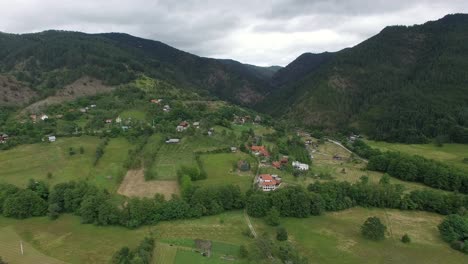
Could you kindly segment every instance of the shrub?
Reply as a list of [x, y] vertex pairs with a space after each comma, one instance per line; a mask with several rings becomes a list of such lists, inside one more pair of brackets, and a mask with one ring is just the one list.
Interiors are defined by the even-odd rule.
[[361, 228], [361, 232], [364, 237], [368, 239], [377, 241], [379, 240], [383, 240], [385, 237], [386, 226], [384, 225], [378, 217], [369, 217], [364, 223]]
[[401, 241], [404, 243], [410, 243], [411, 241], [411, 239], [408, 234], [406, 234], [402, 236]]
[[268, 225], [274, 226], [278, 226], [280, 223], [280, 212], [275, 208], [277, 207], [272, 207], [268, 212], [265, 218], [265, 220]]
[[283, 227], [279, 227], [277, 228], [277, 232], [276, 239], [279, 241], [286, 241], [288, 239], [288, 235], [287, 230]]

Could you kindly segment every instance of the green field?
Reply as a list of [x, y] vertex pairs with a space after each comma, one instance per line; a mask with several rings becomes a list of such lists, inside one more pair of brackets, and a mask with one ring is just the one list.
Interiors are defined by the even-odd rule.
[[432, 159], [446, 163], [461, 168], [468, 172], [468, 163], [464, 163], [463, 160], [464, 158], [468, 158], [468, 145], [464, 144], [443, 144], [442, 148], [432, 144], [409, 144], [393, 143], [381, 142], [366, 140], [366, 143], [373, 147], [378, 148], [385, 151], [396, 151], [413, 155], [419, 155], [427, 158]]
[[130, 119], [133, 121], [145, 121], [146, 119], [146, 114], [144, 111], [135, 109], [130, 109], [132, 110], [127, 110], [120, 113], [120, 117], [124, 120]]
[[230, 146], [217, 137], [211, 137], [199, 135], [197, 136], [187, 137], [183, 138], [179, 144], [163, 144], [157, 154], [153, 169], [155, 169], [157, 173], [157, 180], [176, 180], [177, 178], [176, 171], [182, 166], [190, 166], [194, 167], [197, 166], [194, 156], [194, 151], [206, 151]]
[[[350, 160], [351, 154], [339, 146], [330, 142], [326, 142], [319, 145], [317, 152], [313, 153], [314, 157], [311, 171], [311, 175], [329, 174], [334, 180], [351, 182], [352, 183], [359, 182], [362, 176], [367, 176], [370, 182], [375, 183], [379, 182], [383, 174], [379, 172], [365, 170], [366, 163], [359, 160], [355, 162]], [[410, 191], [420, 189], [429, 189], [444, 193], [445, 191], [432, 188], [420, 183], [403, 181], [394, 177], [390, 177], [390, 184], [400, 184], [404, 186], [406, 191]], [[317, 180], [310, 178], [298, 178], [295, 183], [305, 186]], [[334, 160], [333, 156], [337, 154], [343, 158], [343, 160]], [[285, 181], [289, 183], [294, 183], [287, 180]]]
[[[282, 225], [286, 227], [289, 234], [289, 239], [300, 249], [302, 253], [307, 255], [311, 263], [349, 264], [356, 263], [432, 263], [436, 264], [441, 263], [449, 264], [468, 263], [468, 256], [454, 250], [440, 238], [437, 228], [443, 217], [438, 215], [424, 212], [416, 212], [393, 210], [354, 208], [345, 211], [330, 213], [317, 217], [310, 217], [305, 219], [291, 218], [282, 218]], [[388, 228], [387, 238], [380, 242], [375, 242], [364, 239], [360, 233], [360, 226], [369, 216], [378, 216]], [[257, 232], [266, 232], [273, 235], [272, 228], [268, 226], [260, 219], [253, 219]], [[409, 244], [404, 244], [399, 240], [407, 232], [413, 241]]]
[[[130, 143], [126, 140], [122, 138], [111, 139], [106, 147], [104, 154], [95, 167], [93, 165], [96, 150], [96, 146], [100, 141], [98, 137], [82, 136], [83, 137], [63, 138], [58, 138], [56, 142], [52, 143], [42, 143], [19, 146], [10, 150], [4, 151], [0, 151], [0, 182], [10, 183], [19, 186], [25, 186], [30, 179], [43, 180], [49, 183], [51, 186], [61, 182], [65, 182], [73, 180], [87, 180], [95, 184], [100, 187], [113, 191], [117, 188], [116, 183], [116, 178], [125, 173], [122, 166], [123, 161], [126, 159]], [[76, 154], [71, 156], [69, 154], [69, 147], [73, 147]], [[84, 147], [84, 154], [79, 153], [79, 147]], [[52, 173], [52, 179], [47, 176], [48, 172]]]
[[240, 152], [235, 153], [230, 153], [210, 154], [202, 155], [201, 159], [204, 165], [207, 175], [207, 179], [194, 182], [195, 185], [204, 186], [214, 186], [218, 185], [233, 184], [238, 185], [242, 191], [246, 191], [251, 185], [253, 180], [254, 172], [239, 173], [239, 172], [233, 170], [233, 164], [237, 164], [238, 160], [248, 160], [253, 168], [256, 161], [250, 155]]
[[[19, 236], [25, 244], [33, 246], [35, 249], [28, 247], [31, 256], [48, 256], [69, 263], [108, 263], [114, 252], [124, 246], [134, 247], [138, 245], [142, 238], [152, 233], [158, 242], [156, 250], [163, 244], [174, 243], [189, 243], [195, 239], [206, 239], [216, 241], [222, 241], [221, 245], [229, 244], [228, 248], [236, 248], [240, 245], [249, 242], [249, 238], [245, 237], [242, 232], [246, 227], [241, 210], [220, 215], [195, 219], [165, 222], [149, 227], [143, 227], [133, 230], [120, 227], [102, 227], [81, 224], [78, 217], [70, 215], [63, 215], [59, 219], [52, 221], [45, 217], [17, 220], [0, 217], [0, 230], [7, 228], [13, 231], [7, 236], [2, 232], [0, 236], [0, 255], [14, 259], [20, 256], [11, 249], [12, 245], [19, 245]], [[167, 259], [174, 259], [173, 248], [162, 246], [163, 252], [156, 252], [156, 256], [163, 256]], [[223, 249], [216, 246], [212, 250], [221, 254], [226, 254], [227, 249]], [[22, 263], [39, 263], [32, 261], [27, 261]], [[155, 263], [174, 263], [157, 261]], [[43, 263], [57, 263], [44, 261]], [[4, 254], [11, 251], [12, 253]]]
[[[45, 217], [28, 219], [19, 221], [0, 217], [0, 255], [16, 260], [21, 257], [15, 248], [22, 239], [29, 256], [39, 259], [51, 258], [56, 260], [46, 261], [41, 263], [61, 263], [53, 261], [59, 260], [69, 263], [108, 263], [113, 253], [123, 246], [136, 247], [143, 237], [152, 233], [157, 240], [154, 263], [166, 264], [185, 263], [243, 263], [236, 255], [239, 245], [249, 244], [253, 241], [242, 234], [247, 226], [240, 210], [219, 215], [195, 219], [166, 222], [131, 230], [120, 227], [101, 227], [81, 224], [78, 217], [63, 214], [58, 220], [52, 221]], [[307, 255], [311, 263], [423, 263], [467, 263], [468, 256], [454, 250], [441, 240], [436, 227], [442, 220], [442, 216], [430, 213], [379, 209], [354, 208], [347, 210], [303, 219], [293, 218], [282, 218], [281, 223], [287, 228], [290, 241], [298, 247], [302, 254]], [[363, 239], [360, 234], [360, 226], [369, 216], [379, 216], [388, 228], [387, 239], [381, 242], [374, 242]], [[209, 258], [204, 257], [193, 251], [193, 239], [204, 239], [213, 241], [213, 256]], [[266, 225], [262, 219], [251, 219], [258, 233], [268, 233], [273, 237], [275, 233], [272, 227]], [[411, 244], [403, 244], [399, 240], [404, 233], [409, 233], [412, 240]], [[234, 261], [221, 259], [224, 256], [234, 256]], [[16, 261], [10, 263], [38, 263], [33, 261], [26, 260], [22, 262]]]
[[[20, 186], [25, 186], [29, 179], [44, 180], [48, 182], [52, 185], [61, 182], [73, 180], [85, 179], [90, 174], [97, 144], [99, 143], [99, 139], [95, 137], [82, 136], [84, 137], [64, 138], [57, 138], [57, 141], [53, 143], [41, 143], [19, 146], [10, 150], [4, 151], [0, 151], [0, 166], [2, 169], [0, 172], [0, 181], [14, 184]], [[68, 152], [70, 147], [74, 148], [77, 154], [70, 156]], [[84, 154], [79, 154], [78, 150], [81, 145], [84, 149]], [[49, 172], [53, 174], [52, 178], [48, 179], [47, 175]]]

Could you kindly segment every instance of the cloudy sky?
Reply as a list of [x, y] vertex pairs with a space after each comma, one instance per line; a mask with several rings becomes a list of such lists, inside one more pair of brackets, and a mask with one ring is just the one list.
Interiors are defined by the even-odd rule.
[[180, 49], [202, 56], [221, 58], [231, 58], [242, 62], [260, 65], [285, 65], [304, 52], [335, 51], [355, 45], [378, 32], [388, 25], [413, 25], [440, 18], [449, 13], [468, 13], [468, 0], [462, 0], [286, 0], [204, 0], [35, 0], [0, 0], [0, 31], [12, 33], [36, 32], [49, 29], [75, 30], [92, 33], [105, 32], [124, 32], [141, 37], [158, 40]]

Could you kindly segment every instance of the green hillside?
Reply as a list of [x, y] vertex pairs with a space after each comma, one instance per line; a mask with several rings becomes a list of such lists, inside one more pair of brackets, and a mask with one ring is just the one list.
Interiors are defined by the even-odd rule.
[[[176, 49], [157, 41], [148, 40], [118, 33], [96, 34], [88, 34], [76, 32], [56, 31], [47, 31], [39, 33], [17, 35], [0, 33], [0, 75], [13, 77], [23, 86], [21, 93], [37, 93], [40, 98], [51, 94], [85, 75], [104, 81], [108, 85], [115, 85], [127, 83], [135, 79], [137, 75], [143, 73], [151, 77], [167, 81], [177, 86], [209, 94], [244, 104], [254, 102], [262, 99], [268, 83], [265, 79], [265, 73], [268, 69], [261, 70], [239, 63], [227, 64], [220, 60], [199, 57]], [[5, 81], [0, 86], [1, 91], [6, 93], [13, 84]], [[0, 104], [5, 104], [13, 98], [0, 98]]]
[[[460, 143], [468, 142], [468, 76], [466, 72], [468, 68], [468, 15], [448, 15], [437, 21], [409, 27], [401, 26], [387, 27], [377, 35], [352, 48], [346, 49], [334, 54], [333, 58], [301, 76], [296, 76], [296, 71], [292, 71], [281, 79], [287, 79], [288, 75], [294, 76], [293, 80], [276, 89], [259, 108], [274, 114], [283, 116], [305, 126], [338, 129], [357, 128], [374, 139], [380, 140], [419, 143], [438, 136]], [[296, 61], [276, 74], [283, 74], [293, 67], [298, 69]], [[307, 60], [315, 60], [315, 56]]]

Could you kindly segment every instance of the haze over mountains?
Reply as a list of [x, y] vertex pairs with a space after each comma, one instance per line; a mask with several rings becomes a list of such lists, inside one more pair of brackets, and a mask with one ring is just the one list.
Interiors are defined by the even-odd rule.
[[222, 60], [199, 57], [171, 47], [161, 42], [143, 39], [120, 33], [90, 34], [76, 32], [50, 31], [33, 34], [0, 34], [0, 67], [1, 77], [7, 80], [0, 84], [0, 104], [25, 105], [32, 97], [39, 98], [52, 94], [66, 85], [84, 76], [90, 76], [112, 85], [127, 83], [140, 74], [163, 80], [179, 87], [253, 108], [304, 127], [340, 130], [345, 129], [357, 129], [376, 139], [407, 142], [423, 142], [428, 138], [441, 137], [458, 142], [468, 143], [468, 14], [448, 15], [440, 20], [412, 27], [400, 26], [387, 27], [377, 35], [352, 48], [333, 53], [312, 54], [307, 52], [285, 67], [259, 67], [230, 60]]

